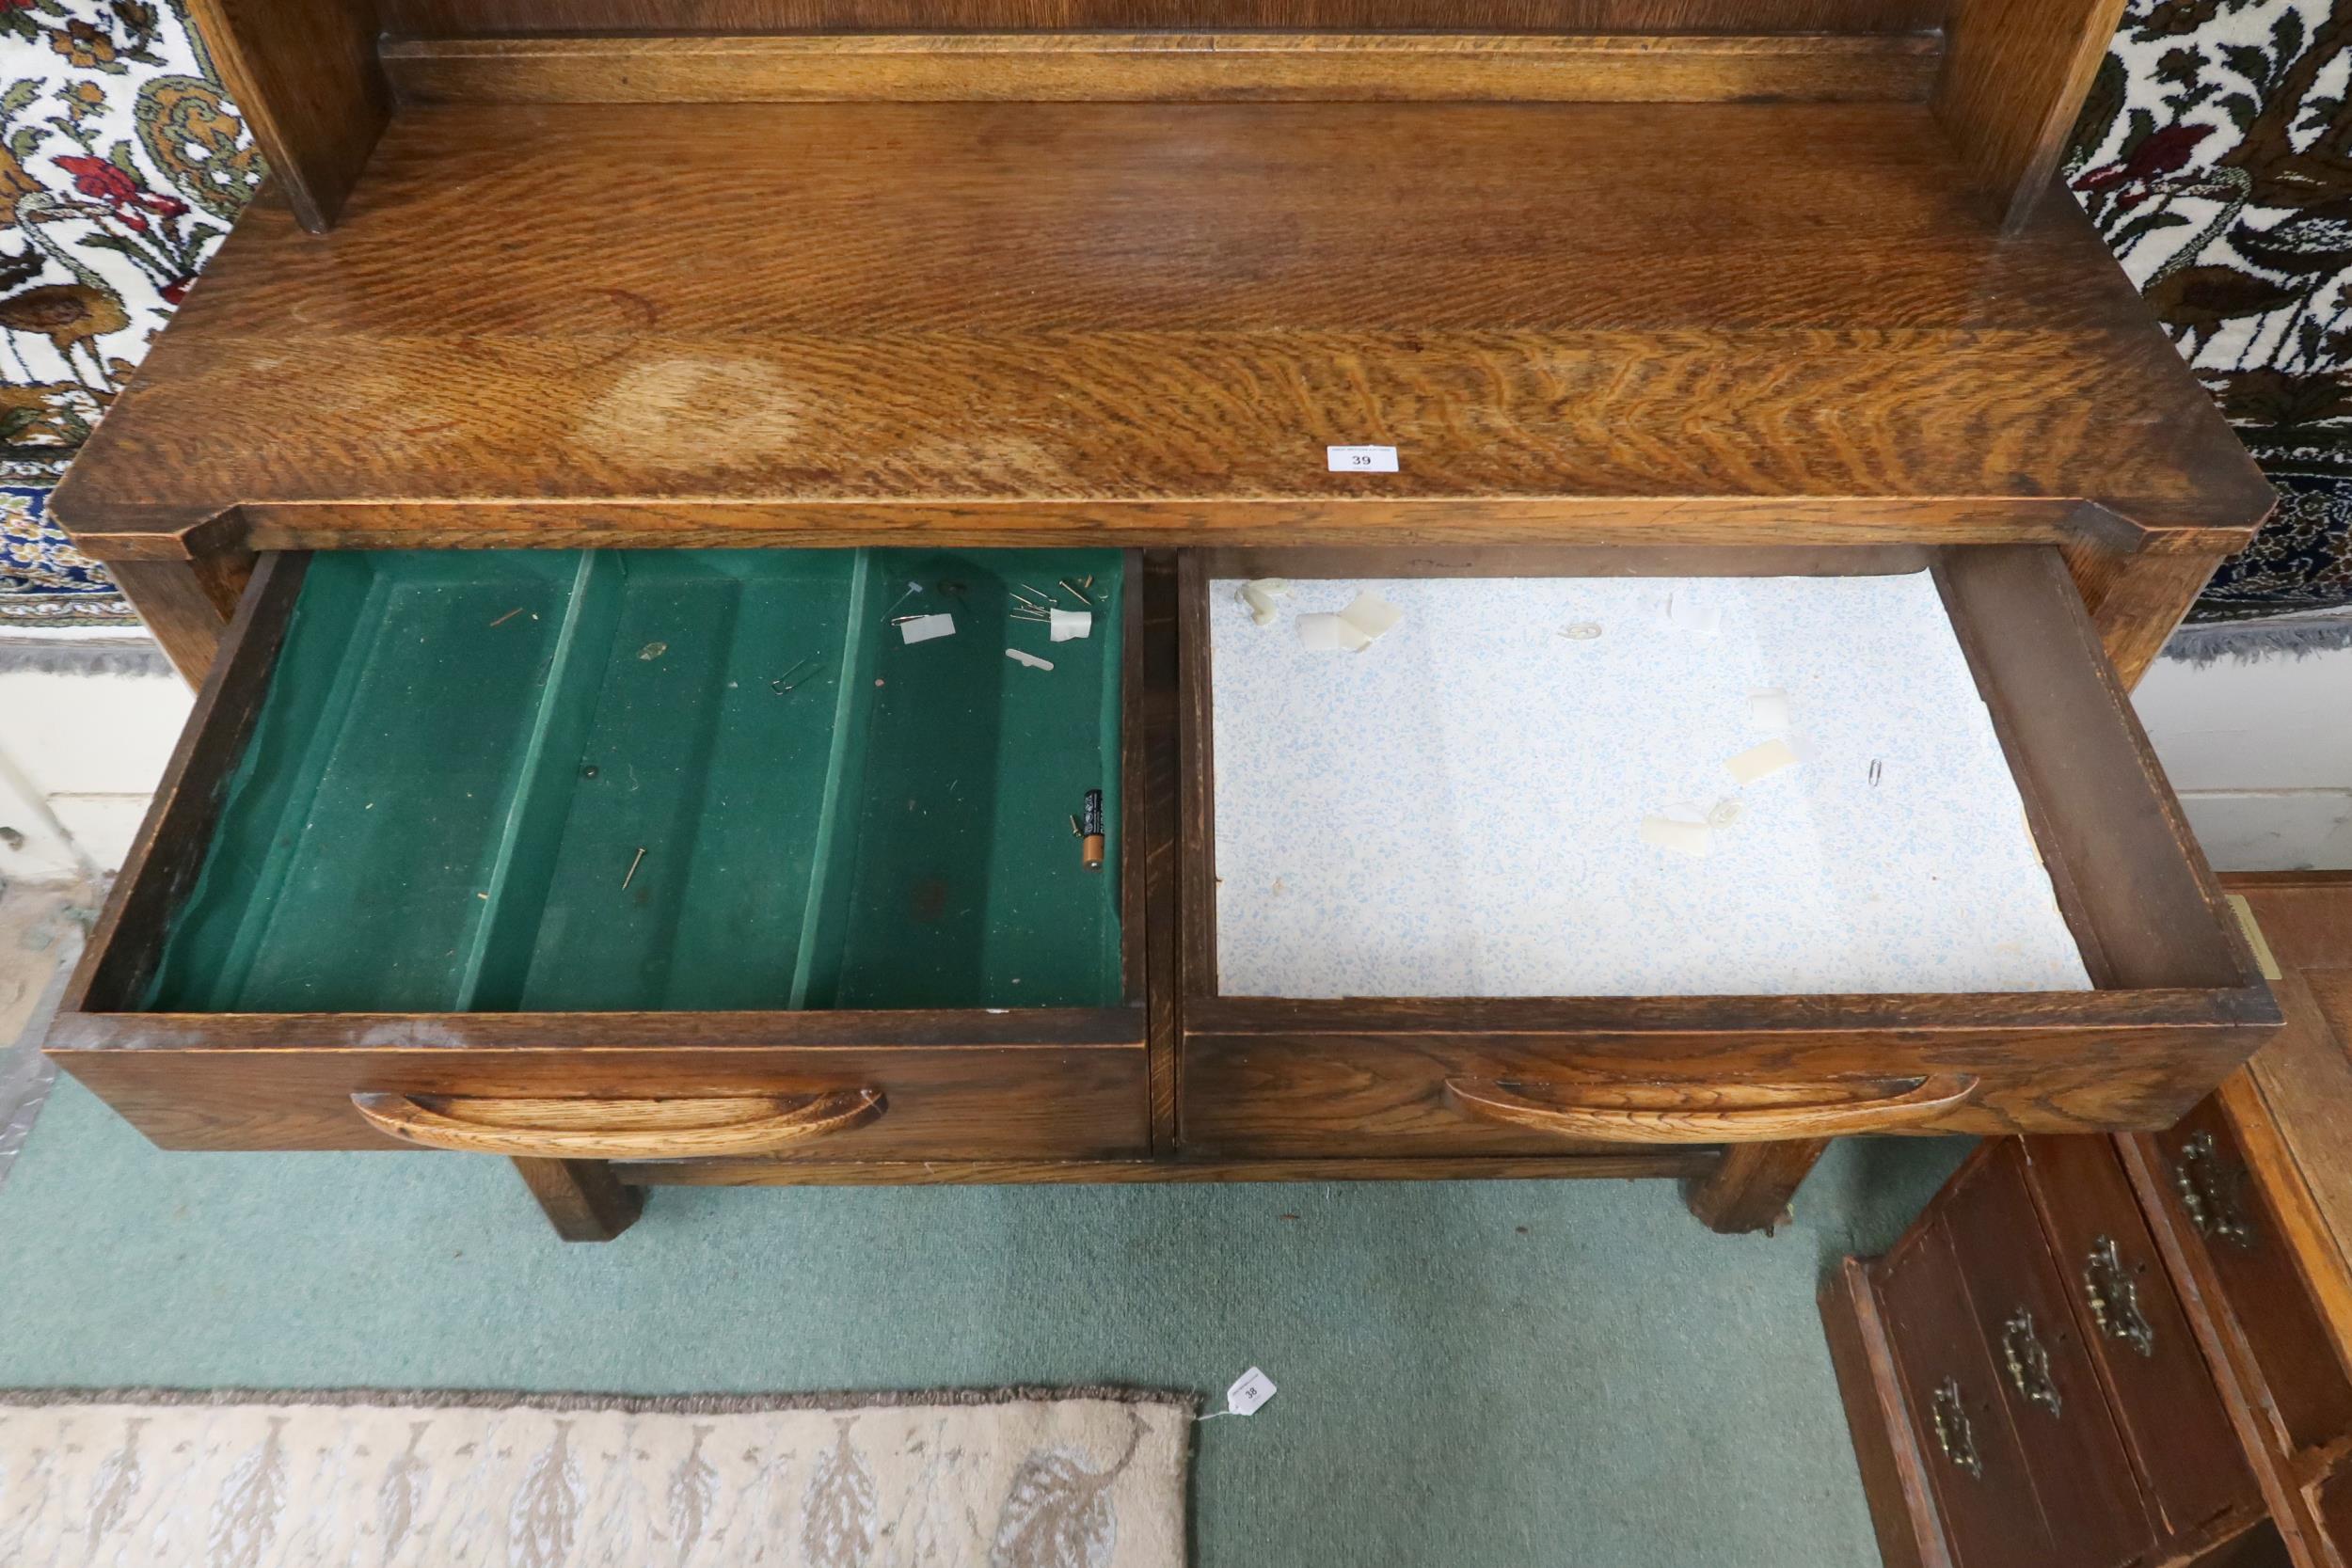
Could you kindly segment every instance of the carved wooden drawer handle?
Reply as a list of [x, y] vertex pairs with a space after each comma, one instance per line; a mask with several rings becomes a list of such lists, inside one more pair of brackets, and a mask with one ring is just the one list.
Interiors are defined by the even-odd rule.
[[[1810, 1138], [1881, 1131], [1920, 1124], [1966, 1101], [1979, 1086], [1972, 1075], [1950, 1074], [1869, 1084], [1860, 1098], [1835, 1085], [1741, 1085], [1724, 1091], [1694, 1085], [1570, 1084], [1478, 1078], [1449, 1078], [1444, 1085], [1449, 1103], [1473, 1117], [1588, 1141], [1646, 1143], [1731, 1143]], [[1692, 1103], [1709, 1097], [1745, 1101], [1727, 1104]]]
[[887, 1108], [884, 1095], [878, 1089], [859, 1088], [818, 1093], [644, 1100], [523, 1099], [378, 1093], [355, 1093], [352, 1102], [372, 1126], [388, 1135], [429, 1148], [516, 1157], [574, 1159], [665, 1159], [762, 1154], [872, 1122]]

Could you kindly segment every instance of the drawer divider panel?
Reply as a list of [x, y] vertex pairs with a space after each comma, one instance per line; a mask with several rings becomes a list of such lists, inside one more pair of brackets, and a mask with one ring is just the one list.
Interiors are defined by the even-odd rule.
[[[581, 553], [532, 719], [515, 793], [492, 865], [485, 915], [459, 981], [453, 1010], [471, 1011], [485, 1006], [512, 1006], [530, 956], [578, 766], [574, 761], [594, 714], [597, 670], [610, 652], [618, 609], [618, 568], [608, 552], [591, 550]], [[502, 994], [485, 995], [485, 977], [500, 983]], [[532, 884], [527, 898], [517, 885], [518, 870]]]
[[787, 1005], [796, 1009], [806, 1007], [821, 946], [830, 946], [834, 957], [827, 973], [837, 966], [840, 945], [847, 941], [848, 888], [854, 867], [838, 863], [855, 851], [855, 832], [843, 832], [840, 820], [847, 776], [864, 754], [864, 736], [872, 704], [862, 700], [870, 683], [875, 652], [866, 630], [875, 610], [871, 551], [861, 547], [855, 551], [849, 599], [853, 609], [843, 632], [838, 667], [843, 674], [837, 689], [832, 745], [829, 752], [812, 858], [812, 874]]

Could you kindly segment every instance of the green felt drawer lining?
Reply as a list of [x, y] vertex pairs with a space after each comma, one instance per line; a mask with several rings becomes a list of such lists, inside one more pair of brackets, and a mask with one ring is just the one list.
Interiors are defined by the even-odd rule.
[[[1086, 789], [1102, 788], [1115, 847], [1120, 819], [1121, 556], [1104, 551], [837, 550], [325, 552], [311, 561], [253, 738], [232, 781], [201, 878], [175, 919], [146, 1006], [168, 1011], [479, 1011], [1094, 1006], [1121, 1002], [1118, 860], [1088, 872], [1068, 827]], [[1049, 645], [1041, 626], [1009, 619], [1009, 582], [1045, 588], [1091, 575], [1097, 612], [1090, 639]], [[958, 635], [909, 646], [893, 615], [950, 611]], [[1053, 659], [1050, 673], [1014, 663], [1009, 645]]]

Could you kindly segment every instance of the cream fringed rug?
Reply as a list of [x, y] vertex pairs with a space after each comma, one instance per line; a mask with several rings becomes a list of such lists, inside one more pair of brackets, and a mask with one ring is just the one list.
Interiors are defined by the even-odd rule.
[[0, 1393], [0, 1562], [15, 1568], [1182, 1568], [1192, 1396], [1135, 1391], [1021, 1389], [993, 1392], [665, 1399], [444, 1393]]

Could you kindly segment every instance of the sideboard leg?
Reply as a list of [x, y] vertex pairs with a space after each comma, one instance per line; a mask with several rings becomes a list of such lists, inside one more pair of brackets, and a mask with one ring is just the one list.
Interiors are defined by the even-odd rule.
[[230, 551], [189, 560], [116, 561], [107, 565], [116, 583], [189, 687], [201, 687], [255, 562], [249, 552]]
[[1694, 1180], [1686, 1191], [1686, 1204], [1693, 1214], [1711, 1228], [1724, 1234], [1771, 1229], [1785, 1217], [1795, 1192], [1828, 1146], [1828, 1139], [1815, 1139], [1727, 1145], [1714, 1171]]
[[516, 1157], [512, 1163], [561, 1237], [567, 1242], [603, 1242], [614, 1239], [641, 1215], [644, 1189], [621, 1182], [605, 1161]]

